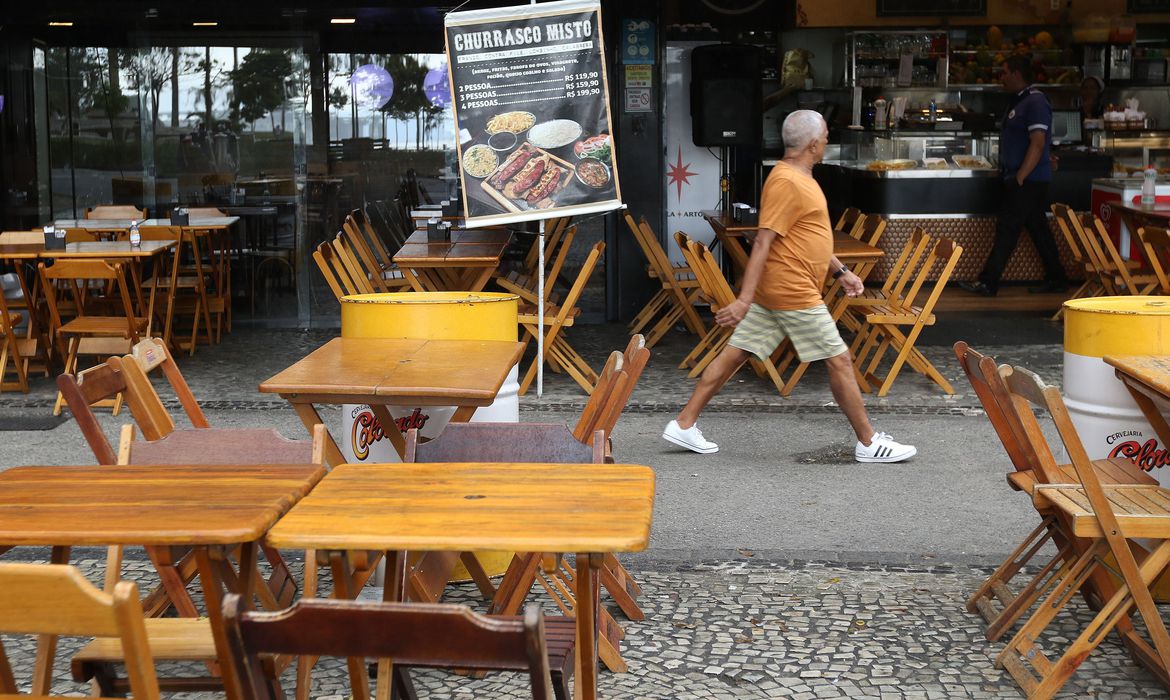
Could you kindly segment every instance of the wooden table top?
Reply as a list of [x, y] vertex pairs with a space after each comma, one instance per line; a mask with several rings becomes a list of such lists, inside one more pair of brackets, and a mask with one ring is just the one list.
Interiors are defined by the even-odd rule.
[[1107, 356], [1103, 358], [1105, 362], [1128, 376], [1137, 380], [1147, 387], [1170, 400], [1170, 357], [1164, 356], [1147, 356]]
[[407, 239], [402, 247], [393, 257], [394, 262], [401, 264], [451, 263], [480, 264], [498, 264], [511, 239], [511, 233], [506, 230], [466, 230], [452, 229], [450, 241], [438, 242], [428, 242], [426, 230], [416, 230]]
[[47, 250], [43, 244], [20, 244], [0, 245], [0, 258], [17, 259], [112, 258], [140, 258], [151, 257], [175, 246], [176, 241], [142, 241], [138, 247], [131, 246], [128, 241], [90, 241], [67, 244], [64, 250]]
[[1110, 202], [1110, 207], [1118, 209], [1125, 213], [1130, 213], [1150, 217], [1162, 219], [1170, 219], [1170, 202], [1158, 202], [1152, 205], [1145, 205], [1130, 203], [1121, 201], [1117, 202]]
[[[523, 354], [523, 343], [507, 341], [334, 338], [301, 360], [260, 385], [260, 392], [288, 395], [315, 395], [331, 397], [402, 399], [418, 405], [490, 405], [513, 367]], [[368, 400], [342, 401], [342, 403], [369, 403]]]
[[234, 544], [256, 540], [325, 476], [323, 465], [196, 465], [192, 466], [136, 466], [16, 467], [0, 473], [0, 544], [68, 546], [105, 545], [201, 545]]
[[[54, 226], [58, 228], [69, 228], [100, 232], [129, 230], [132, 223], [136, 221], [140, 227], [168, 227], [172, 225], [169, 218], [152, 218], [141, 220], [119, 219], [64, 219], [53, 221]], [[240, 217], [235, 216], [225, 217], [190, 217], [189, 223], [182, 228], [203, 230], [228, 228], [238, 222]]]
[[266, 540], [271, 546], [303, 549], [453, 551], [476, 550], [584, 552], [638, 552], [648, 547], [653, 509], [655, 476], [649, 467], [633, 465], [561, 464], [428, 464], [348, 464], [335, 467], [312, 492], [269, 530]]
[[760, 228], [755, 224], [746, 224], [734, 221], [731, 216], [721, 211], [715, 210], [704, 210], [702, 213], [705, 219], [716, 229], [721, 229], [726, 232], [743, 232], [754, 231]]

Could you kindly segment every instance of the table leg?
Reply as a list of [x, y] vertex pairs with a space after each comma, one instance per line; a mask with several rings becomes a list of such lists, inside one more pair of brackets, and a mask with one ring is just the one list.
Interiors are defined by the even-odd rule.
[[400, 266], [399, 268], [414, 291], [421, 292], [430, 291], [424, 285], [413, 269], [405, 266]]
[[1115, 373], [1125, 386], [1130, 394], [1164, 446], [1170, 444], [1170, 426], [1154, 401], [1138, 388], [1131, 385], [1131, 379], [1119, 370]]
[[578, 553], [577, 558], [577, 571], [576, 590], [577, 596], [576, 619], [576, 680], [574, 697], [580, 700], [596, 700], [598, 672], [597, 625], [599, 604], [599, 571], [603, 563], [603, 554]]
[[[37, 651], [35, 661], [31, 694], [43, 696], [49, 695], [52, 682], [52, 670], [58, 636], [52, 635], [40, 635], [38, 639]], [[50, 564], [67, 564], [69, 559], [70, 547], [66, 546], [54, 546], [51, 551]]]
[[478, 408], [477, 406], [459, 406], [449, 421], [453, 423], [466, 423], [471, 419]]
[[345, 459], [327, 426], [313, 405], [309, 403], [297, 403], [290, 400], [291, 404], [309, 433], [313, 433], [313, 426], [319, 423], [326, 425], [325, 442], [326, 460], [331, 467], [345, 463]]
[[[200, 579], [204, 594], [205, 605], [219, 658], [227, 658], [229, 648], [222, 618], [223, 598], [223, 582], [216, 573], [217, 561], [226, 557], [226, 553], [221, 550], [213, 554], [210, 547], [200, 546], [194, 548]], [[243, 697], [240, 691], [241, 685], [231, 664], [221, 665], [220, 669], [227, 697], [231, 699]], [[247, 571], [255, 567], [255, 542], [241, 544], [240, 552], [241, 567], [249, 563]], [[240, 582], [241, 604], [244, 610], [251, 608], [251, 594], [247, 582], [251, 580], [251, 573], [244, 573]]]
[[[395, 669], [391, 659], [379, 659], [377, 663], [377, 682], [374, 700], [390, 700], [393, 694], [391, 690], [398, 690], [397, 696], [400, 700], [415, 698], [415, 692], [405, 669]], [[388, 551], [385, 553], [386, 571], [383, 593], [383, 602], [404, 602], [406, 586], [407, 555], [406, 551]]]
[[[331, 552], [329, 558], [333, 577], [334, 597], [343, 600], [351, 600], [357, 597], [357, 590], [351, 590], [348, 557], [345, 552]], [[369, 688], [367, 674], [363, 658], [347, 658], [346, 662], [348, 668], [351, 684], [351, 693], [354, 698], [364, 699], [369, 697]]]
[[491, 277], [497, 268], [495, 267], [485, 267], [478, 274], [473, 277], [471, 282], [468, 287], [468, 291], [477, 292], [483, 291]]
[[388, 439], [401, 458], [405, 458], [405, 440], [394, 419], [390, 413], [386, 405], [370, 403], [371, 410], [382, 426], [385, 437]]

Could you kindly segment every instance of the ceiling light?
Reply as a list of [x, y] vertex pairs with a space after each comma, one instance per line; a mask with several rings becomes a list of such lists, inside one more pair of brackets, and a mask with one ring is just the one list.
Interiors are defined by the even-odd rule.
[[354, 24], [357, 20], [354, 18], [332, 18], [330, 21], [331, 24]]
[[211, 21], [209, 22], [193, 22], [191, 26], [198, 27], [214, 27], [218, 26], [218, 22]]
[[51, 21], [48, 23], [50, 27], [73, 27], [73, 21]]

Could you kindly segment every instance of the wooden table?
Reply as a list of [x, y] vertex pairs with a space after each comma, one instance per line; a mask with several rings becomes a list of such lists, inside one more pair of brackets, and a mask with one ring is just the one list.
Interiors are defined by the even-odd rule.
[[[745, 269], [750, 255], [749, 246], [744, 245], [743, 240], [754, 234], [759, 228], [756, 224], [743, 224], [733, 221], [729, 216], [717, 211], [704, 211], [704, 217], [712, 227], [718, 240], [731, 259], [736, 269], [740, 274]], [[834, 230], [834, 255], [844, 264], [849, 265], [877, 260], [884, 256], [884, 252], [878, 248], [859, 241], [846, 233]]]
[[[363, 551], [385, 552], [388, 564], [384, 600], [402, 600], [407, 550], [451, 552], [489, 550], [577, 552], [577, 652], [576, 681], [579, 698], [591, 700], [597, 697], [597, 657], [598, 571], [605, 553], [641, 551], [648, 546], [653, 509], [655, 476], [650, 467], [630, 465], [464, 464], [339, 465], [300, 503], [268, 531], [266, 544], [279, 548], [315, 549], [329, 554], [335, 582], [347, 579], [348, 559]], [[364, 667], [350, 667], [353, 697], [369, 697]], [[389, 662], [379, 662], [379, 685], [390, 679]], [[355, 597], [358, 591], [340, 591], [341, 596]]]
[[[325, 475], [325, 467], [314, 465], [16, 467], [0, 473], [0, 546], [52, 546], [51, 562], [67, 564], [72, 546], [142, 545], [160, 548], [163, 557], [173, 545], [194, 548], [208, 615], [218, 651], [227, 652], [221, 617], [223, 587], [239, 592], [248, 604], [254, 585], [256, 545], [266, 531]], [[56, 638], [45, 636], [38, 648], [32, 693], [43, 696], [49, 691]], [[238, 547], [240, 568], [236, 583], [220, 574], [228, 563], [226, 553]], [[222, 673], [229, 697], [239, 697], [235, 675], [225, 666]]]
[[[525, 344], [507, 341], [335, 338], [301, 360], [260, 385], [260, 392], [279, 394], [291, 403], [308, 431], [317, 423], [330, 424], [321, 418], [314, 404], [368, 404], [400, 456], [405, 453], [405, 442], [388, 409], [389, 405], [457, 406], [451, 422], [467, 422], [478, 408], [492, 403], [512, 368], [521, 358]], [[326, 440], [326, 458], [331, 465], [339, 465], [345, 461], [331, 433]]]
[[414, 230], [393, 258], [415, 291], [482, 291], [493, 274], [498, 268], [502, 257], [511, 240], [510, 231], [497, 229], [463, 230], [451, 230], [451, 241], [430, 243], [425, 230]]
[[1170, 445], [1170, 428], [1165, 417], [1165, 413], [1170, 413], [1170, 356], [1105, 356], [1104, 361], [1115, 368], [1116, 377], [1124, 384], [1157, 435], [1164, 448]]

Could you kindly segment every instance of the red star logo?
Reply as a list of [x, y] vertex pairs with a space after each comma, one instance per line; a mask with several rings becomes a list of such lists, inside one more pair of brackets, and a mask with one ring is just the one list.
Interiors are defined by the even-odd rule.
[[688, 170], [690, 163], [683, 165], [681, 154], [681, 144], [678, 149], [678, 158], [676, 164], [668, 164], [668, 169], [667, 176], [669, 180], [668, 187], [672, 184], [677, 185], [678, 194], [677, 195], [680, 202], [681, 200], [681, 189], [684, 184], [690, 185], [689, 177], [699, 174]]

